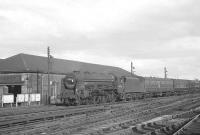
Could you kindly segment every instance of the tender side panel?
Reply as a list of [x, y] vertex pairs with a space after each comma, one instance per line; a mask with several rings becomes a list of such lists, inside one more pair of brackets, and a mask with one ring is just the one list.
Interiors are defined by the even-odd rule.
[[126, 93], [133, 93], [138, 92], [142, 93], [145, 92], [144, 83], [144, 79], [137, 78], [133, 77], [126, 77], [125, 85], [124, 88]]

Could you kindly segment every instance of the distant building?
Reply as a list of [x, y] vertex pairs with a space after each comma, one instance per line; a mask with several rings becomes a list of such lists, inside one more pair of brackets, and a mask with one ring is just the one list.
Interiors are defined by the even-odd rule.
[[[2, 60], [0, 60], [0, 94], [12, 93], [16, 98], [17, 94], [18, 94], [25, 93], [23, 94], [30, 93], [41, 93], [42, 97], [42, 103], [46, 102], [48, 86], [48, 75], [47, 77], [48, 70], [48, 66], [47, 57], [36, 56], [27, 54], [17, 54], [19, 55], [12, 56]], [[50, 62], [50, 92], [51, 96], [58, 96], [60, 95], [61, 87], [61, 81], [67, 73], [75, 71], [87, 72], [106, 73], [112, 73], [118, 76], [127, 76], [131, 74], [127, 71], [117, 67], [116, 67], [94, 64], [80, 62], [68, 60], [52, 58]]]

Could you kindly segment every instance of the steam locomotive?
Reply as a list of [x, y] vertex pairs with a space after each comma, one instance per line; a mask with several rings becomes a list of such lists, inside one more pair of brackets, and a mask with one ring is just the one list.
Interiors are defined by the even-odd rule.
[[65, 78], [63, 78], [62, 83], [63, 84], [61, 90], [61, 99], [63, 103], [68, 104], [88, 104], [92, 103], [109, 102], [116, 100], [117, 97], [121, 86], [119, 85], [121, 84], [118, 79], [114, 74], [92, 73], [88, 72], [87, 72], [75, 72], [67, 74]]
[[199, 90], [200, 86], [199, 81], [188, 80], [174, 79], [167, 79], [150, 77], [132, 76], [117, 76], [111, 73], [101, 73], [81, 72], [77, 71], [75, 72], [69, 73], [62, 79], [61, 94], [61, 103], [72, 105], [77, 104], [90, 104], [110, 102], [114, 102], [124, 100], [130, 100], [144, 98], [162, 96], [166, 96], [178, 94], [182, 94]]

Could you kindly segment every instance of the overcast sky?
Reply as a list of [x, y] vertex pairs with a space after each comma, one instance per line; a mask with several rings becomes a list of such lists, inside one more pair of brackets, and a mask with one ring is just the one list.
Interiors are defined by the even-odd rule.
[[189, 79], [200, 78], [200, 0], [16, 0], [0, 0], [0, 58], [5, 58], [20, 53], [26, 53], [36, 55], [46, 55], [46, 47], [50, 46], [52, 55], [57, 58], [82, 61], [108, 65], [120, 67], [130, 71], [130, 62], [133, 61], [135, 68], [136, 74], [144, 76], [151, 76], [164, 77], [164, 67], [167, 66], [169, 77], [178, 78], [185, 78]]

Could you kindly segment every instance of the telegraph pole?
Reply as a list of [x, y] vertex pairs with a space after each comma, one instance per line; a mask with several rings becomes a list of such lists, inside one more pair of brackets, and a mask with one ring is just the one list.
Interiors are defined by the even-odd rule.
[[48, 84], [47, 97], [47, 104], [50, 104], [50, 74], [49, 76], [50, 72], [50, 48], [48, 45], [47, 50], [48, 64], [47, 75], [48, 73]]
[[131, 60], [131, 76], [133, 71], [132, 66], [133, 64]]
[[168, 72], [166, 67], [164, 67], [164, 77], [166, 80], [167, 76], [167, 72]]
[[135, 74], [134, 73], [133, 69], [135, 69], [134, 65], [133, 67], [133, 62], [131, 60], [131, 76]]

